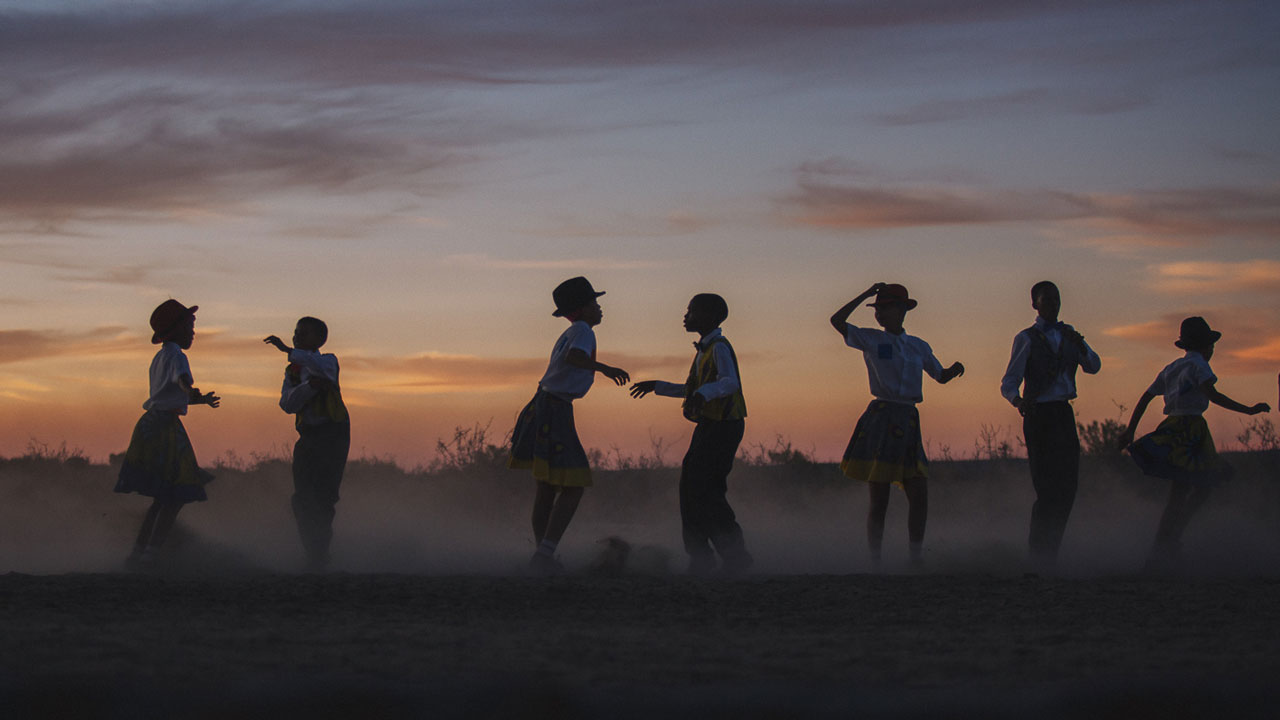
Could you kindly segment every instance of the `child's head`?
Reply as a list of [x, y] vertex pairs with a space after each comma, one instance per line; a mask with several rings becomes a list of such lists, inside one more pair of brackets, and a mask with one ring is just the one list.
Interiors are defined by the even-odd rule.
[[694, 296], [689, 302], [684, 319], [684, 326], [687, 331], [705, 335], [721, 325], [728, 317], [728, 307], [726, 302], [721, 296], [711, 293], [701, 293]]
[[1031, 289], [1032, 307], [1037, 310], [1039, 315], [1049, 321], [1056, 321], [1060, 312], [1061, 304], [1060, 291], [1052, 281], [1042, 281], [1035, 284]]
[[327, 342], [328, 327], [321, 319], [307, 316], [301, 318], [297, 321], [292, 341], [295, 348], [306, 350], [317, 350]]
[[1199, 353], [1207, 359], [1212, 357], [1215, 345], [1222, 333], [1212, 330], [1205, 319], [1199, 316], [1193, 316], [1185, 319], [1181, 322], [1179, 339], [1173, 344], [1178, 348]]
[[876, 322], [884, 329], [890, 331], [900, 331], [903, 325], [906, 312], [916, 307], [917, 301], [909, 297], [908, 289], [899, 284], [886, 284], [877, 292], [876, 299], [871, 305], [874, 309]]
[[595, 291], [588, 280], [580, 276], [561, 282], [553, 291], [553, 300], [556, 306], [553, 316], [565, 317], [572, 322], [581, 320], [592, 326], [598, 325], [602, 320], [603, 312], [596, 298], [606, 293]]
[[150, 316], [150, 325], [153, 330], [152, 343], [157, 344], [168, 341], [174, 342], [184, 349], [189, 349], [193, 342], [194, 336], [194, 316], [199, 306], [186, 307], [176, 300], [170, 299], [158, 305]]

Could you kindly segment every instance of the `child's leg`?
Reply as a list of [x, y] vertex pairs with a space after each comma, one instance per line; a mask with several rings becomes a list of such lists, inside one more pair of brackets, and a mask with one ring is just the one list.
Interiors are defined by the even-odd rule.
[[556, 488], [548, 483], [538, 481], [536, 485], [536, 491], [531, 520], [536, 544], [540, 544], [546, 536], [549, 522], [556, 498]]
[[928, 504], [927, 479], [922, 476], [904, 481], [904, 489], [909, 503], [908, 520], [909, 541], [913, 562], [919, 562], [927, 522]]
[[161, 503], [155, 522], [155, 528], [150, 541], [150, 547], [157, 548], [162, 547], [175, 523], [177, 515], [183, 506], [180, 502]]
[[575, 513], [584, 492], [584, 487], [563, 487], [560, 491], [556, 499], [546, 526], [546, 532], [543, 539], [554, 543], [558, 543]]
[[883, 483], [869, 482], [869, 505], [867, 527], [867, 536], [869, 548], [874, 562], [879, 562], [887, 510], [891, 488], [889, 483]]
[[1156, 537], [1156, 545], [1161, 548], [1172, 549], [1180, 543], [1182, 535], [1191, 518], [1203, 504], [1209, 495], [1209, 487], [1192, 486], [1188, 483], [1175, 481], [1171, 485], [1169, 500], [1161, 518]]
[[150, 544], [162, 503], [157, 497], [148, 509], [145, 515], [135, 542], [135, 553], [145, 548]]

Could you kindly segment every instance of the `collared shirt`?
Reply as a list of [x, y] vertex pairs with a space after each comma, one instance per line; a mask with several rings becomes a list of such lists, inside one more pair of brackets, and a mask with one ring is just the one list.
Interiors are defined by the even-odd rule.
[[[1001, 395], [1017, 408], [1020, 398], [1020, 387], [1025, 376], [1027, 362], [1031, 353], [1032, 339], [1030, 333], [1035, 331], [1029, 328], [1020, 332], [1014, 338], [1010, 361], [1001, 383]], [[1063, 401], [1077, 397], [1073, 368], [1063, 368], [1045, 391], [1035, 399], [1036, 403]], [[1033, 327], [1043, 334], [1052, 349], [1057, 352], [1061, 346], [1065, 324], [1058, 322], [1051, 325], [1041, 317], [1037, 316]], [[1100, 357], [1086, 344], [1079, 360], [1079, 367], [1088, 374], [1096, 374], [1100, 369]]]
[[[733, 361], [732, 353], [727, 343], [716, 343], [712, 349], [712, 356], [719, 374], [717, 380], [705, 384], [696, 389], [695, 393], [703, 396], [704, 400], [713, 400], [731, 395], [741, 388], [738, 369]], [[662, 396], [683, 398], [685, 394], [685, 383], [673, 383], [662, 381], [656, 381], [654, 393]], [[716, 328], [694, 344], [699, 353], [703, 351], [722, 335], [721, 328]]]
[[191, 372], [188, 360], [180, 346], [173, 342], [165, 341], [154, 357], [149, 370], [150, 388], [149, 398], [143, 405], [143, 409], [168, 411], [185, 416], [190, 400], [190, 386], [184, 378], [191, 378]]
[[282, 384], [281, 396], [279, 404], [283, 411], [292, 414], [303, 413], [302, 424], [313, 425], [328, 422], [328, 418], [306, 412], [308, 403], [319, 393], [308, 381], [315, 377], [323, 377], [335, 387], [339, 387], [339, 362], [334, 354], [323, 354], [318, 351], [294, 348], [288, 355], [289, 362], [300, 366], [300, 381], [295, 386], [287, 374]]
[[539, 388], [562, 399], [570, 401], [584, 396], [593, 384], [595, 374], [593, 370], [576, 367], [566, 363], [571, 350], [580, 350], [593, 360], [596, 355], [596, 340], [593, 329], [584, 321], [579, 320], [574, 322], [561, 334], [553, 348], [547, 370], [539, 383]]
[[862, 351], [867, 368], [871, 394], [878, 399], [897, 403], [914, 404], [922, 401], [922, 374], [926, 372], [937, 381], [944, 370], [927, 343], [919, 338], [904, 333], [897, 335], [879, 329], [861, 328], [846, 322], [845, 341], [848, 346]]
[[1166, 366], [1160, 373], [1146, 392], [1153, 396], [1164, 396], [1164, 415], [1200, 415], [1207, 409], [1210, 403], [1209, 399], [1200, 388], [1207, 382], [1216, 382], [1217, 378], [1211, 369], [1207, 360], [1199, 352], [1187, 351], [1185, 355]]

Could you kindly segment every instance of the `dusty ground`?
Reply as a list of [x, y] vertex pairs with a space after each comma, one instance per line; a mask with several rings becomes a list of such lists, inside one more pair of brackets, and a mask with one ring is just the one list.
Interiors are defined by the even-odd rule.
[[1150, 710], [1164, 717], [1272, 717], [1280, 694], [1272, 680], [1280, 665], [1280, 579], [1049, 578], [921, 575], [772, 576], [726, 581], [665, 577], [439, 577], [384, 575], [165, 577], [110, 574], [32, 576], [13, 573], [0, 577], [0, 713], [7, 717], [440, 717], [885, 717], [1135, 717]]

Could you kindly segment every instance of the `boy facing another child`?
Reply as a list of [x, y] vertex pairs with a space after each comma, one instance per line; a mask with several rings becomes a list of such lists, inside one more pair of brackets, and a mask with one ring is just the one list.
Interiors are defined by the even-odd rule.
[[295, 424], [299, 437], [294, 447], [292, 468], [295, 492], [292, 498], [292, 508], [311, 571], [322, 572], [329, 564], [333, 520], [341, 482], [350, 447], [350, 420], [339, 386], [339, 364], [335, 355], [318, 351], [327, 341], [327, 325], [315, 317], [303, 317], [297, 321], [290, 348], [274, 334], [263, 340], [288, 355], [289, 363], [285, 370], [279, 405], [283, 411], [295, 415]]
[[715, 553], [720, 555], [722, 572], [728, 575], [740, 574], [750, 568], [754, 561], [745, 548], [742, 530], [726, 497], [727, 480], [744, 433], [746, 410], [736, 355], [719, 328], [729, 314], [727, 304], [719, 294], [702, 293], [690, 299], [683, 322], [686, 330], [700, 336], [695, 345], [697, 351], [687, 380], [683, 384], [649, 380], [635, 383], [629, 392], [636, 399], [651, 393], [683, 399], [682, 409], [686, 418], [696, 423], [690, 445], [682, 463], [679, 492], [683, 542], [690, 559], [689, 574], [708, 575], [716, 566]]

